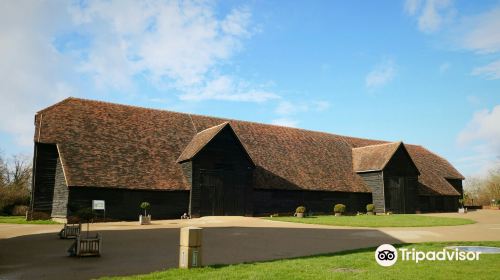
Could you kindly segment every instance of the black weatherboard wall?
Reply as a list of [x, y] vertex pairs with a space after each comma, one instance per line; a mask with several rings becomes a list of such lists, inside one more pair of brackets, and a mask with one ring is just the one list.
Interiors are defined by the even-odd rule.
[[463, 194], [463, 189], [462, 180], [460, 179], [446, 179], [460, 194], [461, 197]]
[[382, 213], [390, 211], [396, 213], [414, 213], [418, 207], [418, 199], [417, 192], [419, 171], [413, 162], [410, 156], [402, 144], [400, 145], [381, 171], [362, 172], [358, 173], [370, 188], [372, 192], [373, 203], [375, 207], [375, 212]]
[[405, 148], [400, 146], [383, 170], [385, 203], [386, 211], [391, 211], [395, 213], [415, 213], [417, 206], [417, 189], [419, 172]]
[[448, 183], [449, 183], [461, 194], [458, 196], [445, 196], [441, 195], [421, 196], [419, 200], [421, 203], [421, 207], [426, 211], [441, 211], [439, 212], [447, 211], [445, 212], [451, 211], [455, 211], [459, 208], [460, 204], [459, 205], [459, 200], [463, 195], [463, 187], [461, 179], [446, 179]]
[[140, 213], [139, 204], [143, 201], [151, 201], [153, 218], [176, 218], [188, 211], [193, 217], [209, 215], [262, 215], [272, 213], [292, 213], [297, 206], [303, 205], [315, 213], [332, 213], [333, 204], [346, 203], [348, 212], [365, 211], [366, 204], [373, 202], [377, 212], [413, 213], [417, 211], [455, 211], [462, 188], [463, 176], [446, 160], [421, 146], [336, 135], [327, 133], [197, 115], [180, 113], [73, 98], [69, 98], [37, 112], [35, 116], [35, 144], [31, 212], [40, 212], [39, 217], [63, 217], [74, 214], [77, 209], [91, 207], [93, 200], [105, 200], [108, 218], [135, 220]]
[[374, 205], [376, 213], [384, 213], [386, 208], [385, 204], [384, 183], [383, 172], [379, 171], [372, 172], [368, 172], [362, 173], [357, 174], [360, 175], [368, 186], [372, 189], [372, 202]]
[[419, 206], [419, 210], [426, 212], [456, 212], [459, 207], [459, 202], [460, 196], [454, 196], [432, 195], [422, 195], [418, 197]]
[[66, 179], [65, 181], [64, 173], [61, 160], [59, 157], [56, 164], [55, 173], [55, 178], [53, 196], [52, 206], [52, 210], [51, 217], [65, 218], [67, 215], [67, 210], [69, 190], [66, 184]]
[[60, 159], [58, 153], [57, 146], [53, 144], [49, 144], [35, 143], [35, 149], [32, 198], [32, 211], [57, 216], [65, 216], [67, 201], [67, 189]]
[[[63, 168], [56, 145], [36, 143], [35, 150], [36, 154], [35, 161], [33, 211], [45, 213], [53, 217], [63, 217], [74, 215], [76, 210], [91, 207], [93, 200], [106, 200], [107, 218], [122, 220], [135, 220], [141, 212], [139, 205], [143, 200], [152, 204], [151, 213], [155, 219], [168, 218], [177, 218], [189, 210], [194, 217], [212, 215], [266, 215], [276, 213], [289, 213], [302, 204], [314, 213], [332, 213], [333, 205], [339, 203], [346, 204], [349, 212], [365, 211], [366, 204], [373, 202], [377, 212], [391, 211], [402, 213], [414, 213], [416, 209], [423, 211], [455, 211], [458, 206], [458, 196], [444, 196], [438, 195], [416, 196], [418, 172], [403, 148], [398, 149], [383, 171], [358, 173], [371, 189], [373, 193], [356, 193], [301, 190], [253, 189], [255, 169], [248, 155], [231, 129], [227, 127], [214, 137], [191, 161], [183, 162], [180, 166], [188, 183], [192, 186], [192, 191], [163, 191], [94, 187], [66, 186]], [[458, 180], [447, 180], [462, 194], [462, 181]]]
[[[194, 217], [213, 215], [252, 215], [252, 173], [254, 168], [253, 164], [245, 150], [234, 133], [230, 126], [226, 126], [205, 146], [196, 155], [192, 160], [192, 185], [190, 199], [190, 214]], [[190, 167], [183, 162], [185, 174], [189, 172]]]
[[188, 211], [189, 191], [164, 191], [142, 190], [136, 190], [95, 187], [77, 187], [71, 186], [69, 189], [69, 215], [74, 215], [78, 209], [91, 207], [93, 200], [105, 200], [106, 217], [117, 220], [137, 220], [139, 215], [144, 211], [139, 206], [141, 202], [146, 201], [150, 203], [151, 207], [149, 211], [153, 219], [179, 218], [184, 213]]
[[267, 215], [277, 213], [293, 213], [298, 206], [302, 205], [306, 207], [308, 212], [328, 214], [333, 214], [334, 205], [341, 203], [347, 206], [346, 212], [353, 213], [365, 211], [366, 204], [371, 203], [372, 198], [370, 193], [351, 193], [343, 192], [321, 191], [299, 190], [254, 190], [254, 215]]
[[150, 211], [155, 219], [165, 218], [178, 218], [189, 209], [189, 191], [167, 191], [133, 190], [112, 188], [67, 186], [65, 180], [63, 168], [56, 145], [36, 143], [35, 146], [34, 183], [32, 200], [33, 212], [43, 213], [54, 218], [66, 218], [64, 217], [75, 215], [77, 210], [92, 207], [92, 200], [105, 200], [106, 206], [106, 213], [108, 218], [122, 220], [136, 220], [141, 211], [139, 206], [141, 202], [146, 201], [150, 202], [152, 207]]

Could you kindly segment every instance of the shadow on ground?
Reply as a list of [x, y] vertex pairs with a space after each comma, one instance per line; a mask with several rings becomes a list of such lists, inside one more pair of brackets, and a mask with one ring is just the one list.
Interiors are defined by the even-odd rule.
[[[104, 276], [141, 274], [176, 267], [178, 262], [179, 229], [142, 229], [135, 230], [100, 231], [103, 237], [103, 255], [99, 258], [78, 258], [68, 257], [66, 251], [73, 241], [69, 240], [59, 240], [55, 233], [23, 236], [0, 240], [0, 279], [87, 279]], [[395, 244], [401, 241], [375, 229], [317, 229], [227, 227], [225, 228], [205, 228], [203, 239], [203, 261], [205, 265], [224, 264], [270, 260], [336, 252], [346, 250], [376, 246], [385, 243]]]

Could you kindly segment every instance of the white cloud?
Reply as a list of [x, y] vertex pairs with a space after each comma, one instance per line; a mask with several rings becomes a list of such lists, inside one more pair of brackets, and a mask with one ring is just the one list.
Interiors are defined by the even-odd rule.
[[309, 110], [309, 106], [304, 103], [293, 103], [289, 101], [284, 101], [280, 102], [274, 112], [280, 115], [291, 115], [296, 114], [301, 112], [305, 112]]
[[278, 98], [278, 95], [258, 86], [254, 86], [237, 77], [221, 74], [217, 71], [218, 66], [226, 62], [241, 49], [242, 40], [251, 36], [250, 25], [251, 14], [247, 8], [237, 8], [232, 10], [224, 17], [220, 19], [216, 17], [211, 2], [183, 1], [147, 2], [114, 0], [107, 2], [93, 2], [84, 8], [73, 8], [74, 21], [88, 30], [94, 38], [94, 44], [87, 59], [82, 66], [82, 70], [93, 75], [97, 85], [123, 89], [130, 88], [134, 76], [140, 75], [146, 78], [155, 86], [162, 89], [173, 89], [180, 92], [179, 99], [186, 101], [221, 100], [227, 101], [260, 102]]
[[500, 153], [500, 105], [496, 105], [491, 111], [487, 109], [482, 110], [475, 113], [471, 121], [467, 125], [467, 126], [460, 134], [458, 138], [459, 143], [462, 144], [468, 143], [476, 140], [480, 140], [485, 141], [499, 153]]
[[461, 41], [463, 47], [474, 51], [481, 54], [500, 52], [500, 8], [496, 8], [492, 10], [475, 16], [468, 17], [463, 20], [462, 27], [464, 35]]
[[451, 64], [447, 62], [442, 63], [439, 67], [439, 71], [441, 74], [444, 73], [449, 70], [449, 69], [451, 65]]
[[244, 9], [238, 9], [232, 11], [226, 18], [226, 19], [221, 22], [221, 28], [226, 34], [230, 34], [236, 36], [247, 36], [251, 33], [246, 29], [249, 25], [251, 14], [248, 10]]
[[220, 76], [215, 79], [207, 81], [205, 84], [199, 87], [193, 87], [189, 89], [185, 89], [186, 93], [182, 94], [180, 97], [181, 100], [195, 101], [212, 100], [239, 101], [246, 102], [264, 102], [268, 100], [280, 98], [277, 94], [271, 92], [264, 89], [256, 89], [241, 81], [235, 81], [234, 77], [226, 76]]
[[481, 99], [478, 97], [474, 95], [468, 95], [466, 99], [468, 100], [466, 101], [472, 105], [477, 105], [481, 104]]
[[461, 157], [453, 162], [462, 170], [464, 170], [468, 173], [464, 174], [467, 176], [480, 176], [485, 175], [493, 169], [500, 166], [500, 157], [492, 154], [488, 147], [482, 145], [478, 145], [471, 148], [473, 153], [472, 155]]
[[285, 101], [281, 101], [276, 108], [275, 111], [276, 114], [284, 116], [291, 115], [295, 115], [301, 113], [312, 111], [319, 112], [327, 110], [330, 106], [330, 103], [328, 101], [320, 100], [314, 101], [297, 102]]
[[61, 3], [54, 1], [45, 2], [35, 1], [18, 1], [14, 2], [0, 1], [0, 76], [3, 77], [0, 86], [1, 101], [0, 106], [0, 131], [10, 134], [20, 146], [31, 147], [33, 135], [33, 120], [35, 112], [46, 106], [71, 94], [74, 90], [68, 83], [66, 74], [71, 71], [67, 61], [54, 50], [50, 36], [59, 25], [67, 19], [64, 14], [59, 11], [58, 7]]
[[474, 155], [460, 159], [465, 164], [476, 167], [482, 172], [486, 171], [493, 166], [499, 163], [500, 155], [500, 105], [496, 105], [491, 111], [486, 109], [476, 112], [472, 119], [460, 133], [457, 138], [457, 142], [460, 146], [471, 145], [474, 152]]
[[280, 118], [273, 120], [271, 123], [275, 125], [285, 126], [290, 127], [296, 127], [298, 126], [298, 122], [299, 121], [288, 118]]
[[434, 32], [438, 30], [446, 19], [445, 20], [446, 15], [441, 14], [440, 12], [444, 11], [451, 6], [451, 1], [447, 0], [427, 0], [423, 8], [422, 13], [418, 19], [418, 25], [420, 30], [424, 32]]
[[330, 102], [322, 100], [318, 100], [298, 102], [294, 102], [286, 100], [281, 100], [275, 110], [275, 114], [279, 116], [278, 118], [271, 121], [272, 124], [280, 125], [284, 126], [293, 127], [297, 127], [299, 123], [296, 117], [302, 113], [311, 112], [321, 112], [327, 110], [330, 106]]
[[453, 15], [453, 6], [451, 0], [427, 0], [423, 1], [415, 0], [407, 0], [404, 5], [404, 9], [407, 14], [417, 17], [418, 27], [420, 31], [427, 33], [431, 33], [439, 30], [444, 23], [450, 21]]
[[[479, 14], [471, 15], [463, 15], [454, 19], [455, 13], [451, 0], [426, 0], [425, 2], [416, 0], [407, 0], [404, 9], [407, 14], [418, 17], [419, 30], [427, 33], [431, 33], [440, 29], [444, 22], [451, 22], [454, 18], [453, 25], [449, 25], [449, 37], [454, 38], [454, 42], [459, 48], [468, 50], [478, 54], [498, 54], [500, 51], [500, 7], [498, 6], [488, 11]], [[486, 77], [488, 79], [500, 79], [500, 59], [485, 65], [474, 68], [471, 73], [473, 75]], [[449, 65], [443, 64], [440, 68], [441, 73], [448, 69]]]
[[[220, 100], [254, 102], [262, 102], [280, 97], [265, 86], [257, 85], [247, 82], [243, 78], [221, 72], [221, 66], [230, 65], [232, 56], [242, 49], [244, 41], [252, 36], [250, 9], [244, 8], [229, 9], [224, 15], [217, 12], [213, 1], [134, 1], [130, 0], [88, 1], [82, 4], [72, 1], [36, 1], [20, 0], [12, 2], [0, 1], [0, 74], [4, 78], [0, 84], [1, 99], [8, 102], [0, 102], [0, 132], [14, 136], [17, 142], [27, 146], [32, 146], [33, 128], [33, 117], [35, 112], [70, 95], [94, 98], [109, 92], [137, 95], [137, 99], [162, 101], [178, 98], [185, 100]], [[143, 83], [155, 89], [157, 93], [141, 92], [137, 89]], [[85, 42], [73, 41], [75, 37], [82, 36]], [[89, 77], [94, 83], [86, 83]], [[157, 94], [162, 91], [170, 94]]]
[[492, 80], [496, 79], [500, 79], [500, 60], [498, 60], [484, 66], [474, 68], [472, 72], [473, 75], [479, 75], [484, 76], [488, 79]]
[[415, 15], [417, 11], [420, 7], [422, 2], [421, 0], [406, 0], [405, 3], [404, 10], [410, 15]]
[[320, 111], [318, 112], [324, 111], [330, 108], [330, 103], [327, 101], [314, 101], [313, 100], [312, 105], [316, 111]]
[[[469, 50], [481, 55], [486, 54], [498, 54], [500, 51], [500, 7], [496, 8], [481, 14], [467, 17], [463, 19], [460, 27], [462, 36], [460, 40], [461, 47]], [[472, 75], [481, 76], [491, 80], [500, 79], [500, 60], [497, 59], [485, 65], [474, 68], [471, 73]]]
[[497, 105], [490, 111], [487, 109], [482, 110], [475, 113], [472, 119], [468, 124], [464, 130], [459, 134], [458, 139], [459, 144], [465, 144], [470, 143], [476, 141], [480, 141], [486, 143], [496, 154], [500, 154], [500, 105]]
[[365, 86], [371, 89], [383, 86], [392, 81], [396, 74], [396, 66], [392, 60], [385, 60], [374, 67], [374, 69], [368, 73], [365, 79]]
[[330, 108], [330, 103], [324, 100], [298, 101], [281, 100], [278, 105], [274, 111], [279, 117], [271, 121], [272, 124], [280, 125], [282, 126], [297, 127], [300, 122], [296, 119], [301, 113], [312, 112], [322, 112]]

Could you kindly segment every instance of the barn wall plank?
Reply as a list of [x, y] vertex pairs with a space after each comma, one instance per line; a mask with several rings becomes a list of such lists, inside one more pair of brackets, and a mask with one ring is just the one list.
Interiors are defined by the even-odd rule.
[[340, 192], [312, 191], [306, 190], [302, 191], [290, 190], [260, 190], [254, 190], [254, 204], [253, 213], [258, 216], [279, 213], [294, 213], [296, 208], [302, 205], [306, 207], [308, 212], [319, 213], [332, 214], [334, 205], [340, 203], [344, 204], [348, 207], [346, 211], [351, 213], [362, 212], [366, 212], [366, 205], [372, 202], [372, 198], [370, 193], [352, 193]]
[[378, 171], [379, 172], [373, 172], [359, 173], [359, 174], [367, 185], [371, 188], [372, 192], [373, 203], [375, 207], [375, 213], [385, 213], [384, 185], [383, 175], [382, 172]]
[[51, 217], [67, 217], [67, 208], [69, 192], [68, 188], [66, 184], [63, 169], [60, 158], [59, 157], [56, 164], [55, 173], [54, 186], [52, 206], [52, 210]]
[[58, 159], [58, 154], [56, 145], [49, 144], [35, 143], [37, 155], [35, 161], [35, 168], [33, 192], [34, 192], [32, 204], [32, 212], [42, 212], [50, 215], [52, 212], [56, 168]]
[[93, 187], [78, 187], [70, 186], [69, 193], [69, 215], [74, 215], [79, 209], [92, 207], [92, 200], [105, 200], [106, 206], [106, 217], [117, 220], [138, 220], [138, 216], [143, 212], [139, 207], [140, 203], [145, 201], [151, 204], [150, 212], [153, 219], [167, 219], [178, 218], [184, 213], [188, 212], [189, 200], [189, 191], [163, 191], [137, 190], [110, 188]]

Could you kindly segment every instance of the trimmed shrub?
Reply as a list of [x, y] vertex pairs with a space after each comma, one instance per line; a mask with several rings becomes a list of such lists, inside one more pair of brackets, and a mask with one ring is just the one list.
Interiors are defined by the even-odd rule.
[[373, 212], [374, 210], [374, 204], [367, 204], [366, 207], [367, 212]]
[[346, 209], [346, 205], [342, 204], [336, 204], [334, 207], [334, 213], [344, 213]]
[[296, 213], [305, 213], [306, 211], [306, 207], [302, 206], [299, 206], [298, 208], [297, 206]]
[[28, 205], [30, 200], [29, 190], [24, 188], [16, 187], [12, 187], [0, 187], [0, 214], [12, 215], [13, 210], [16, 205]]
[[140, 208], [144, 210], [144, 216], [147, 216], [147, 210], [151, 208], [151, 206], [149, 202], [143, 202], [140, 204]]
[[143, 202], [140, 204], [140, 208], [144, 210], [145, 209], [149, 209], [151, 207], [149, 202]]

